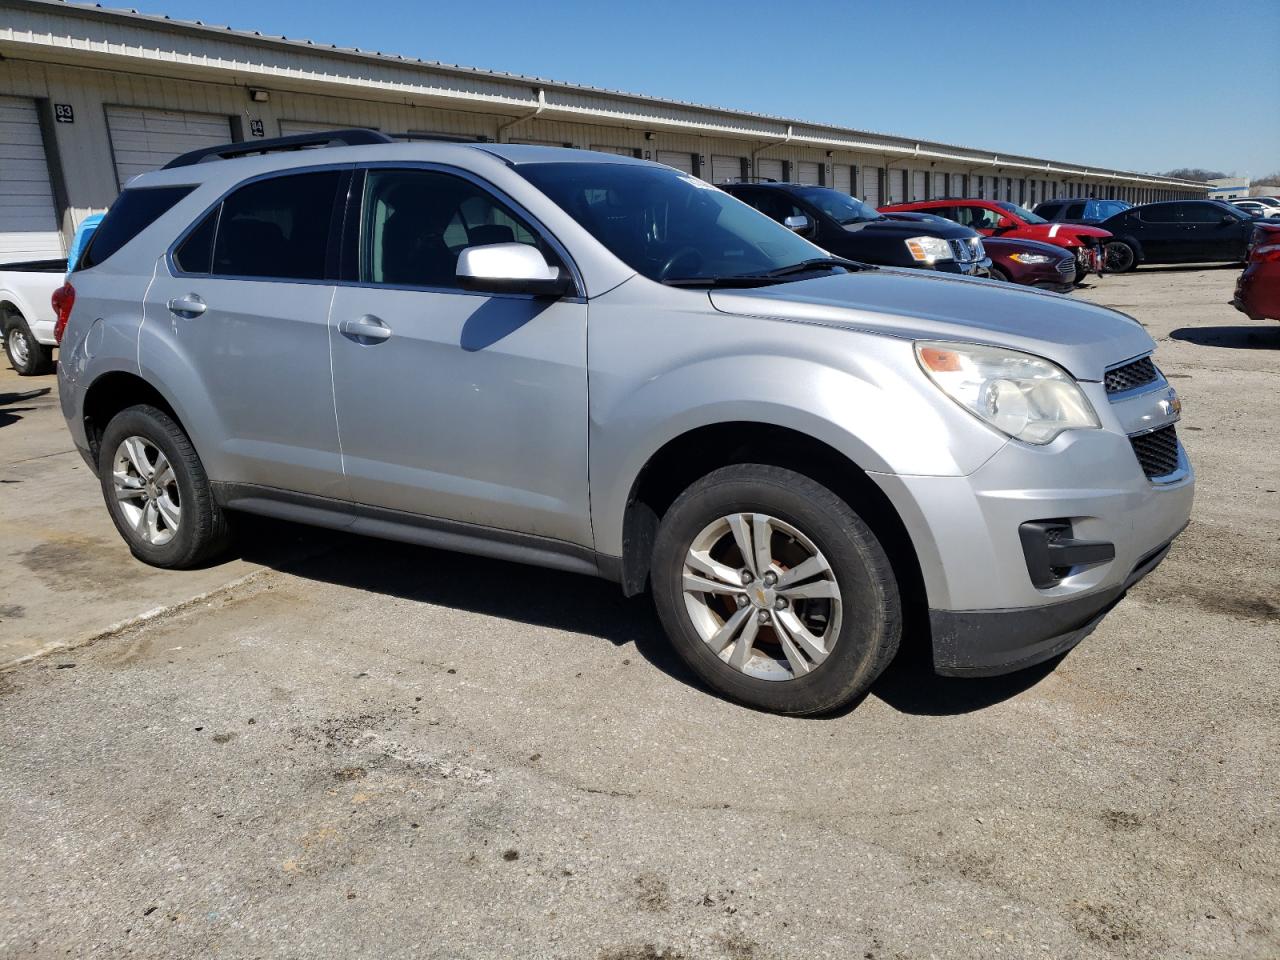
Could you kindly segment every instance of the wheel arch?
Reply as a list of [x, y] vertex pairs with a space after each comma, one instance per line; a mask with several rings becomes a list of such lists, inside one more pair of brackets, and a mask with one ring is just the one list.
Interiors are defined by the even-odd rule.
[[140, 404], [149, 404], [163, 410], [190, 437], [179, 412], [171, 401], [160, 389], [137, 374], [129, 371], [116, 369], [105, 371], [95, 378], [86, 389], [82, 407], [82, 415], [85, 433], [94, 463], [98, 462], [101, 438], [109, 421], [124, 408]]
[[792, 427], [743, 421], [726, 421], [695, 427], [669, 440], [649, 457], [632, 484], [623, 519], [623, 540], [619, 576], [625, 594], [636, 595], [646, 589], [654, 542], [661, 517], [685, 488], [714, 469], [737, 463], [761, 463], [793, 470], [825, 485], [852, 507], [872, 529], [890, 557], [905, 607], [915, 614], [927, 614], [926, 594], [918, 555], [907, 528], [893, 502], [862, 467], [832, 445]]

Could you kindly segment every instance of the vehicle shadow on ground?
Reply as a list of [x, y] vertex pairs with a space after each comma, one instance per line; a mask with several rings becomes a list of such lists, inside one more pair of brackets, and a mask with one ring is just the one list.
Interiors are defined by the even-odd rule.
[[46, 395], [50, 392], [50, 387], [44, 387], [21, 392], [0, 393], [0, 428], [13, 424], [22, 419], [20, 414], [30, 412], [37, 408], [29, 406], [13, 406], [13, 405], [27, 402]]
[[1280, 349], [1280, 326], [1215, 326], [1213, 327], [1185, 327], [1172, 330], [1169, 335], [1171, 339], [1207, 346], [1235, 349]]
[[1139, 275], [1144, 274], [1184, 272], [1201, 272], [1230, 270], [1239, 272], [1242, 268], [1242, 262], [1210, 262], [1208, 263], [1184, 264], [1156, 264], [1139, 266], [1134, 272]]
[[[238, 554], [245, 560], [310, 580], [600, 638], [619, 648], [633, 644], [637, 654], [670, 677], [713, 695], [674, 653], [660, 625], [649, 595], [625, 599], [616, 584], [580, 575], [319, 529], [276, 520], [244, 517], [238, 525]], [[1024, 691], [1050, 673], [1058, 660], [1005, 677], [974, 679], [943, 678], [932, 673], [926, 626], [910, 625], [898, 656], [869, 692], [897, 711], [923, 715], [956, 715], [986, 708]], [[856, 709], [860, 701], [829, 717], [835, 719]]]

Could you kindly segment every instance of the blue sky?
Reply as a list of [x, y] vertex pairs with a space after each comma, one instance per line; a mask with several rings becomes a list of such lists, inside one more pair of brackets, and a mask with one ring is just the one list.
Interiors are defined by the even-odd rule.
[[801, 6], [783, 2], [687, 3], [598, 1], [445, 3], [379, 0], [361, 3], [299, 0], [129, 0], [139, 10], [337, 44], [942, 141], [1141, 171], [1197, 166], [1257, 176], [1280, 168], [1280, 0], [1236, 0], [1223, 6], [1183, 0], [1065, 4], [977, 0], [970, 4], [898, 0]]

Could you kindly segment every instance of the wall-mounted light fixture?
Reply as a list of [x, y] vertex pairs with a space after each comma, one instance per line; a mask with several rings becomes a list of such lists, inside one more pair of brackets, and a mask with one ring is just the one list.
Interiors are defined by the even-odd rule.
[[656, 137], [655, 133], [651, 132], [647, 132], [643, 135], [645, 136], [645, 140], [649, 141], [653, 141]]
[[269, 101], [270, 97], [269, 91], [258, 88], [249, 88], [248, 92], [250, 100], [257, 103], [264, 103]]

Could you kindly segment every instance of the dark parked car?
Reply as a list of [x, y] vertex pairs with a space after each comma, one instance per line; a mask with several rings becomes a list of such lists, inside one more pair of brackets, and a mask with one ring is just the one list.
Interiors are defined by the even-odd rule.
[[[1076, 257], [1061, 247], [1037, 241], [1000, 237], [987, 237], [982, 241], [988, 260], [987, 272], [991, 278], [1058, 292], [1069, 292], [1075, 287]], [[951, 222], [931, 214], [907, 212], [887, 212], [889, 218], [922, 222], [946, 223]]]
[[1099, 226], [1113, 235], [1105, 243], [1106, 270], [1117, 273], [1131, 270], [1141, 264], [1160, 264], [1194, 262], [1244, 262], [1254, 229], [1260, 220], [1225, 202], [1209, 200], [1182, 200], [1151, 203], [1134, 207], [1108, 219]]
[[922, 223], [888, 219], [862, 201], [830, 188], [790, 183], [762, 182], [719, 183], [720, 188], [752, 206], [836, 256], [881, 265], [929, 269], [972, 276], [980, 274], [985, 256], [981, 239], [975, 231], [951, 222]]
[[1037, 215], [1049, 221], [1088, 224], [1098, 224], [1132, 207], [1131, 203], [1122, 200], [1089, 198], [1057, 198], [1039, 203], [1033, 210]]

